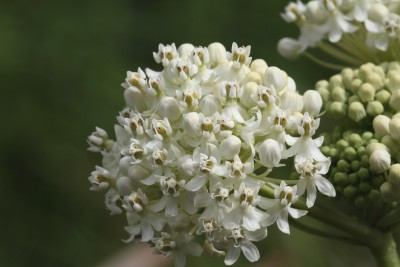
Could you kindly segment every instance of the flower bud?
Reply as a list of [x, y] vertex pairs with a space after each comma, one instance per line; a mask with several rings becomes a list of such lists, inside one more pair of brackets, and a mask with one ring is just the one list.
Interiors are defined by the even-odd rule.
[[367, 110], [366, 110], [369, 115], [374, 117], [383, 113], [384, 112], [384, 108], [381, 102], [377, 101], [370, 101], [372, 102], [368, 102], [367, 106]]
[[230, 136], [223, 140], [220, 144], [220, 150], [222, 158], [229, 160], [233, 159], [235, 155], [238, 155], [240, 151], [241, 147], [241, 141], [238, 137], [234, 135], [230, 135]]
[[400, 187], [397, 187], [391, 183], [387, 181], [381, 185], [380, 190], [382, 196], [385, 201], [390, 203], [396, 201], [400, 199]]
[[372, 85], [368, 83], [365, 83], [361, 85], [357, 92], [358, 96], [360, 97], [362, 102], [366, 102], [373, 101], [374, 99], [375, 93], [375, 89]]
[[389, 106], [394, 110], [397, 112], [400, 111], [400, 90], [397, 90], [393, 91], [389, 101]]
[[283, 109], [289, 109], [293, 112], [301, 112], [303, 108], [303, 97], [299, 94], [296, 92], [286, 91], [281, 97], [281, 107], [283, 107]]
[[204, 115], [209, 116], [213, 115], [214, 113], [222, 111], [221, 110], [221, 104], [217, 97], [214, 95], [209, 94], [209, 95], [206, 96], [202, 98], [202, 99], [200, 102], [200, 110]]
[[184, 133], [192, 137], [195, 137], [201, 135], [201, 127], [199, 119], [199, 114], [196, 112], [189, 112], [183, 116], [183, 125]]
[[118, 179], [116, 182], [116, 186], [118, 190], [118, 192], [122, 195], [129, 195], [132, 191], [132, 184], [129, 178], [125, 176], [123, 176], [119, 178]]
[[321, 97], [325, 103], [329, 101], [330, 97], [330, 93], [328, 89], [325, 87], [319, 87], [315, 90], [321, 95]]
[[247, 82], [244, 87], [243, 94], [241, 98], [240, 97], [240, 102], [244, 107], [249, 109], [255, 107], [257, 104], [258, 103], [254, 100], [257, 99], [258, 89], [258, 84], [254, 82]]
[[253, 60], [250, 66], [250, 70], [253, 72], [257, 72], [261, 77], [263, 76], [268, 67], [267, 63], [262, 59], [256, 59], [254, 60]]
[[389, 135], [385, 135], [381, 140], [381, 143], [385, 145], [390, 151], [390, 152], [393, 156], [393, 154], [399, 152], [400, 147], [398, 145], [394, 139]]
[[182, 175], [182, 177], [192, 177], [194, 174], [196, 163], [195, 163], [190, 155], [185, 155], [185, 156], [178, 159], [178, 162], [177, 167], [180, 175]]
[[391, 159], [390, 155], [387, 151], [382, 149], [378, 149], [378, 150], [373, 151], [369, 159], [370, 166], [371, 170], [377, 173], [381, 173], [389, 169], [391, 161]]
[[322, 106], [322, 100], [321, 96], [317, 91], [313, 90], [307, 90], [303, 95], [303, 113], [308, 111], [311, 116], [315, 116], [319, 114]]
[[340, 74], [335, 74], [337, 75], [333, 75], [329, 80], [329, 82], [330, 88], [341, 87], [343, 88], [342, 77]]
[[382, 115], [379, 115], [375, 117], [373, 121], [373, 126], [375, 133], [378, 138], [379, 139], [388, 134], [389, 134], [389, 128], [390, 118], [386, 116]]
[[391, 183], [396, 186], [400, 186], [400, 164], [398, 163], [396, 164], [392, 164], [394, 165], [390, 166], [389, 173], [387, 180]]
[[387, 84], [387, 88], [392, 92], [400, 88], [400, 70], [396, 71], [390, 71], [387, 76], [388, 79]]
[[191, 44], [187, 43], [179, 46], [178, 50], [179, 56], [183, 59], [188, 59], [191, 55], [192, 52], [195, 47]]
[[277, 92], [282, 91], [285, 87], [286, 86], [288, 77], [286, 73], [280, 69], [276, 67], [268, 67], [263, 77], [263, 80], [264, 84], [268, 86], [273, 85], [275, 89]]
[[280, 55], [283, 57], [290, 59], [295, 59], [304, 51], [306, 47], [303, 46], [302, 43], [297, 40], [290, 38], [285, 37], [279, 40], [277, 48]]
[[348, 116], [352, 119], [357, 122], [361, 120], [366, 117], [366, 112], [364, 106], [359, 102], [352, 102], [349, 106]]
[[392, 138], [397, 141], [400, 141], [400, 118], [392, 118], [392, 119], [389, 124], [389, 131]]
[[346, 88], [351, 88], [354, 75], [354, 71], [353, 70], [349, 68], [346, 68], [341, 71], [342, 81]]
[[158, 114], [162, 117], [167, 117], [169, 121], [174, 121], [178, 119], [181, 115], [181, 113], [179, 105], [176, 99], [172, 97], [163, 97], [158, 104], [157, 109]]
[[305, 15], [308, 21], [309, 21], [314, 24], [321, 24], [326, 20], [327, 16], [323, 9], [318, 1], [311, 1], [306, 4], [306, 8]]
[[337, 117], [341, 117], [345, 115], [346, 115], [347, 107], [346, 103], [335, 101], [329, 105], [328, 110], [333, 116]]
[[373, 21], [377, 22], [381, 22], [383, 19], [387, 14], [389, 12], [386, 6], [380, 3], [376, 3], [371, 6], [368, 11], [368, 17]]
[[262, 81], [262, 76], [264, 75], [260, 75], [258, 72], [250, 71], [252, 72], [247, 73], [244, 80], [244, 83], [250, 82], [254, 82], [258, 84], [260, 84]]
[[225, 47], [220, 43], [216, 43], [213, 43], [208, 46], [209, 60], [211, 67], [214, 67], [223, 63], [227, 62], [227, 55]]
[[385, 145], [381, 143], [375, 142], [376, 143], [371, 143], [367, 146], [366, 151], [367, 155], [370, 156], [371, 156], [374, 151], [377, 150], [384, 150], [389, 151], [389, 150]]
[[139, 181], [144, 179], [148, 177], [150, 172], [143, 167], [139, 165], [133, 165], [128, 171], [128, 176], [135, 181]]
[[354, 79], [351, 84], [351, 88], [350, 86], [352, 92], [355, 94], [356, 94], [358, 90], [363, 83], [362, 80], [358, 79]]
[[375, 99], [381, 103], [384, 104], [388, 103], [391, 96], [391, 93], [386, 90], [382, 90], [378, 91], [375, 95]]
[[282, 156], [279, 143], [275, 140], [271, 139], [267, 139], [262, 143], [261, 144], [258, 148], [259, 157], [261, 162], [265, 167], [272, 168], [278, 166]]
[[347, 96], [345, 90], [341, 87], [336, 87], [332, 89], [331, 96], [334, 101], [345, 102], [347, 98]]

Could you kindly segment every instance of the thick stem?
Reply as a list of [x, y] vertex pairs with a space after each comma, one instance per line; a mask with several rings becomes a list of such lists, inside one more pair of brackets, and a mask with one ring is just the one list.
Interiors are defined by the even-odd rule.
[[400, 267], [400, 261], [399, 256], [397, 252], [396, 243], [391, 232], [387, 233], [382, 234], [381, 242], [377, 244], [371, 244], [370, 249], [376, 260], [379, 267]]

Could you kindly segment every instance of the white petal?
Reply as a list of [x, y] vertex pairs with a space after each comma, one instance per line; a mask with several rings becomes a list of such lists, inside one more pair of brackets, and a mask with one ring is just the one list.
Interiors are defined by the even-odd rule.
[[142, 220], [141, 224], [142, 228], [142, 236], [141, 240], [142, 242], [146, 242], [152, 240], [154, 236], [154, 232], [153, 229], [150, 224], [147, 220]]
[[194, 199], [194, 206], [197, 207], [206, 207], [210, 204], [211, 200], [210, 194], [206, 192], [202, 192], [198, 194], [197, 194]]
[[306, 187], [307, 183], [307, 179], [300, 179], [298, 183], [297, 184], [297, 195], [301, 196], [302, 195], [304, 194]]
[[242, 250], [244, 255], [250, 262], [254, 262], [259, 260], [260, 256], [260, 254], [256, 246], [250, 242], [246, 241], [242, 241], [241, 244], [241, 250]]
[[316, 199], [317, 193], [315, 185], [313, 181], [308, 181], [307, 186], [307, 199], [306, 204], [308, 208], [312, 207], [314, 204]]
[[325, 178], [321, 176], [319, 176], [315, 179], [315, 183], [319, 191], [323, 194], [331, 197], [335, 197], [336, 195], [335, 189], [331, 182]]
[[246, 232], [246, 236], [248, 240], [253, 241], [260, 241], [267, 237], [267, 228], [265, 227], [263, 228], [261, 228], [255, 231], [250, 232]]
[[239, 257], [240, 255], [240, 247], [231, 246], [226, 253], [225, 259], [224, 261], [225, 265], [231, 265], [235, 263]]
[[153, 228], [157, 231], [161, 231], [164, 226], [165, 222], [164, 218], [151, 213], [146, 216], [148, 219]]
[[193, 178], [186, 184], [185, 188], [190, 191], [196, 191], [198, 190], [206, 183], [207, 179], [206, 180], [207, 176], [205, 175], [199, 175]]
[[168, 198], [166, 202], [165, 213], [168, 216], [172, 216], [170, 217], [177, 215], [178, 211], [178, 206], [177, 199], [173, 198]]
[[175, 252], [175, 265], [173, 266], [178, 267], [184, 267], [186, 262], [186, 258], [183, 253], [179, 252]]
[[148, 209], [154, 212], [158, 212], [164, 209], [166, 205], [167, 200], [165, 196], [163, 196], [158, 202], [152, 205], [148, 206]]
[[243, 227], [248, 230], [250, 231], [254, 231], [260, 228], [259, 222], [253, 217], [255, 216], [245, 216], [247, 215], [243, 216]]
[[292, 217], [296, 219], [301, 217], [307, 214], [308, 211], [306, 210], [302, 210], [289, 207], [288, 209], [289, 213]]
[[278, 227], [283, 233], [290, 234], [290, 231], [288, 221], [288, 211], [289, 210], [285, 209], [283, 210], [282, 210], [277, 220], [277, 225]]

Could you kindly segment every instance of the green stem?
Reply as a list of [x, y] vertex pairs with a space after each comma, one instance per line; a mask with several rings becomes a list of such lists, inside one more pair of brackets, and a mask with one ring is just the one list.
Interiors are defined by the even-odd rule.
[[391, 232], [387, 233], [382, 234], [381, 242], [377, 243], [378, 244], [373, 244], [369, 247], [377, 262], [379, 267], [400, 267], [400, 260], [398, 255], [395, 241]]

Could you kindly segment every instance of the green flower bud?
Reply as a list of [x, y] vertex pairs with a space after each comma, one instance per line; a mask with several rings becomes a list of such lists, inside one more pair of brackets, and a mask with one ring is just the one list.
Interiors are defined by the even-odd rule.
[[363, 138], [364, 142], [367, 142], [373, 138], [373, 133], [371, 132], [364, 132], [362, 135], [362, 140]]
[[396, 201], [400, 199], [400, 189], [397, 187], [396, 187], [391, 183], [387, 181], [388, 182], [384, 182], [380, 188], [380, 191], [382, 196], [385, 201], [390, 203]]
[[334, 183], [339, 185], [343, 185], [348, 183], [348, 178], [346, 173], [342, 172], [336, 172], [334, 175], [333, 179]]
[[368, 193], [371, 189], [370, 184], [366, 182], [362, 182], [361, 184], [360, 182], [359, 189], [362, 193]]
[[325, 87], [320, 87], [316, 89], [319, 94], [320, 94], [322, 99], [324, 103], [328, 102], [330, 99], [330, 94], [329, 90]]
[[344, 172], [348, 172], [349, 168], [350, 168], [350, 164], [346, 161], [342, 159], [337, 162], [337, 167], [339, 171]]
[[375, 133], [378, 138], [379, 139], [388, 134], [389, 134], [389, 128], [390, 118], [386, 116], [382, 115], [379, 115], [375, 117], [373, 121], [373, 126]]
[[364, 208], [366, 206], [366, 202], [364, 197], [360, 196], [358, 196], [355, 200], [355, 206], [358, 208]]
[[392, 118], [392, 119], [389, 124], [389, 131], [392, 138], [397, 141], [400, 141], [400, 118]]
[[357, 173], [352, 173], [348, 175], [348, 179], [349, 183], [354, 185], [359, 183], [359, 176], [358, 178]]
[[375, 94], [375, 99], [381, 103], [383, 104], [387, 104], [389, 102], [391, 95], [391, 93], [386, 90], [381, 90]]
[[367, 64], [363, 64], [359, 69], [359, 74], [360, 78], [364, 81], [366, 81], [368, 76], [372, 74], [370, 73], [374, 73], [373, 72], [374, 65], [371, 63], [365, 63]]
[[385, 145], [389, 150], [389, 152], [392, 154], [394, 154], [400, 151], [398, 150], [400, 149], [398, 144], [390, 135], [386, 135], [381, 139], [381, 143]]
[[334, 87], [331, 92], [331, 96], [334, 101], [345, 102], [347, 98], [347, 95], [345, 91], [346, 90], [341, 87]]
[[384, 150], [389, 151], [389, 150], [384, 144], [376, 142], [372, 143], [370, 143], [367, 147], [366, 151], [368, 156], [372, 156], [370, 155], [376, 150]]
[[354, 75], [354, 74], [353, 70], [349, 68], [346, 68], [341, 71], [342, 81], [346, 88], [351, 88], [352, 83]]
[[357, 171], [361, 166], [361, 165], [360, 161], [356, 160], [355, 160], [351, 162], [350, 166], [352, 171]]
[[388, 72], [393, 71], [400, 71], [400, 62], [394, 61], [389, 63], [387, 68]]
[[370, 173], [368, 169], [364, 167], [361, 167], [357, 172], [357, 177], [358, 175], [359, 179], [363, 181], [363, 180], [367, 180], [370, 176]]
[[335, 148], [331, 148], [328, 155], [333, 158], [333, 157], [337, 157], [339, 153], [339, 151]]
[[349, 146], [349, 142], [344, 139], [340, 139], [340, 140], [336, 142], [336, 145], [338, 149], [342, 150]]
[[399, 187], [400, 185], [400, 164], [398, 163], [392, 165], [389, 170], [389, 174], [387, 180], [394, 185]]
[[347, 185], [343, 190], [343, 194], [345, 198], [349, 200], [354, 199], [357, 194], [357, 188], [355, 186], [351, 185]]
[[321, 151], [325, 156], [329, 155], [330, 149], [330, 147], [328, 146], [323, 146], [321, 147]]
[[381, 76], [379, 73], [373, 72], [375, 73], [369, 73], [371, 74], [366, 77], [366, 81], [372, 85], [375, 88], [379, 90], [381, 88], [385, 85], [385, 76]]
[[353, 133], [351, 135], [350, 133], [349, 139], [349, 143], [356, 148], [357, 148], [363, 145], [363, 140], [359, 134]]
[[370, 84], [369, 83], [365, 83], [361, 85], [357, 92], [358, 96], [360, 97], [362, 102], [367, 102], [372, 101], [374, 100], [375, 92], [376, 91], [374, 87]]
[[348, 103], [350, 104], [354, 102], [361, 102], [361, 100], [359, 96], [357, 95], [353, 95], [348, 98]]
[[342, 78], [343, 77], [339, 74], [335, 74], [337, 75], [333, 75], [329, 80], [329, 82], [330, 88], [341, 87], [343, 87]]
[[377, 175], [372, 178], [371, 184], [374, 188], [379, 189], [381, 186], [385, 181], [385, 179], [384, 175]]
[[344, 151], [346, 159], [348, 159], [350, 161], [354, 160], [357, 156], [357, 154], [356, 150], [352, 147], [346, 147]]
[[350, 87], [352, 92], [355, 94], [356, 94], [358, 90], [363, 83], [362, 80], [358, 79], [354, 79], [352, 82], [351, 87]]
[[397, 112], [400, 111], [400, 90], [397, 90], [393, 91], [389, 101], [389, 106], [394, 110]]
[[362, 146], [358, 148], [357, 151], [357, 155], [360, 157], [366, 154], [366, 147], [364, 146]]
[[295, 180], [299, 178], [299, 174], [297, 172], [293, 172], [291, 173], [289, 178], [292, 180]]
[[342, 117], [346, 115], [347, 105], [342, 102], [334, 101], [329, 106], [328, 110], [333, 116], [338, 117]]
[[381, 102], [377, 101], [370, 101], [372, 102], [368, 102], [366, 112], [367, 110], [367, 114], [374, 117], [383, 113], [384, 112], [384, 108]]
[[348, 115], [350, 118], [357, 122], [358, 122], [361, 120], [366, 117], [366, 112], [364, 106], [359, 102], [352, 102], [349, 106]]
[[373, 189], [370, 191], [369, 192], [367, 196], [368, 201], [373, 203], [374, 202], [378, 201], [380, 197], [380, 194], [378, 190], [374, 189]]
[[323, 87], [328, 88], [329, 86], [329, 82], [326, 80], [321, 80], [317, 82], [315, 86], [316, 88], [320, 88]]
[[367, 155], [363, 155], [361, 158], [361, 161], [360, 162], [362, 167], [367, 168], [369, 168], [369, 157]]
[[398, 89], [400, 88], [400, 70], [394, 71], [393, 69], [391, 72], [390, 70], [388, 74], [387, 75], [388, 80], [387, 82], [387, 86], [389, 90], [393, 92]]

